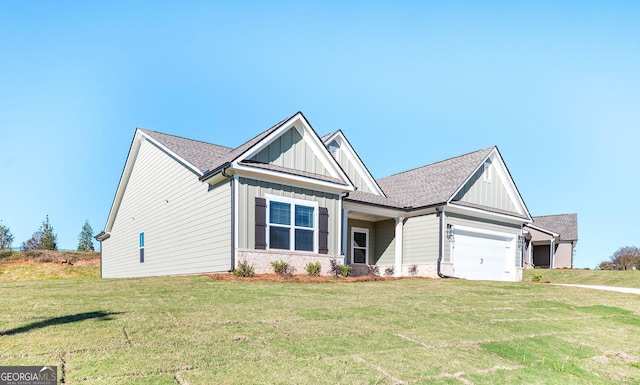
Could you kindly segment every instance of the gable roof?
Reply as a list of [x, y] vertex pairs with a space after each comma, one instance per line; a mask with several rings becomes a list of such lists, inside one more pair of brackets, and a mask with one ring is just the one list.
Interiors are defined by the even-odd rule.
[[576, 212], [571, 214], [550, 215], [544, 216], [537, 216], [533, 217], [533, 225], [540, 228], [552, 231], [552, 232], [560, 235], [560, 240], [573, 241], [578, 241], [578, 229], [577, 216]]
[[148, 136], [161, 144], [171, 151], [197, 168], [203, 173], [210, 168], [212, 164], [216, 164], [224, 157], [234, 150], [232, 148], [190, 139], [158, 132], [141, 128], [137, 128], [142, 132]]
[[389, 198], [399, 202], [405, 207], [423, 207], [447, 202], [462, 186], [495, 148], [494, 146], [427, 165], [379, 179], [378, 183]]

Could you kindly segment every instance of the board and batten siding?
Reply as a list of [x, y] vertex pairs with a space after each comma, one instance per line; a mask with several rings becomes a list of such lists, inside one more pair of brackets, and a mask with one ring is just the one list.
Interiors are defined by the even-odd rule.
[[245, 249], [255, 249], [255, 197], [264, 198], [266, 194], [318, 202], [319, 207], [326, 207], [328, 211], [328, 255], [339, 255], [341, 232], [340, 228], [341, 208], [338, 194], [334, 194], [280, 184], [240, 177], [238, 185], [237, 197], [238, 201], [238, 248]]
[[377, 194], [376, 192], [372, 191], [364, 181], [361, 175], [347, 156], [344, 150], [334, 141], [328, 146], [333, 146], [337, 147], [337, 148], [334, 154], [334, 157], [338, 163], [347, 175], [353, 184], [360, 191]]
[[277, 138], [264, 149], [250, 159], [256, 162], [265, 163], [326, 176], [331, 176], [315, 153], [303, 139], [297, 129], [294, 127], [289, 130]]
[[439, 217], [435, 214], [430, 214], [406, 218], [403, 227], [403, 264], [415, 264], [436, 263], [439, 255]]
[[518, 212], [502, 181], [497, 172], [492, 169], [496, 166], [491, 165], [491, 182], [485, 182], [482, 167], [474, 173], [472, 177], [452, 200], [456, 200], [489, 207], [495, 208], [512, 212]]
[[[456, 225], [464, 226], [482, 230], [486, 230], [510, 234], [511, 235], [518, 236], [522, 234], [521, 226], [519, 225], [479, 219], [457, 214], [450, 213], [446, 213], [446, 217], [445, 230], [447, 225], [450, 224], [454, 226], [454, 233]], [[451, 262], [451, 245], [449, 240], [445, 235], [444, 240], [444, 254], [443, 261], [447, 262]], [[515, 254], [514, 266], [520, 266], [520, 260], [521, 252], [518, 247]]]
[[[230, 182], [226, 181], [216, 186], [211, 186], [198, 180], [198, 176], [149, 141], [143, 139], [111, 230], [111, 236], [102, 242], [102, 276], [106, 278], [189, 274], [228, 271], [231, 266], [231, 194]], [[139, 235], [144, 231], [144, 263], [139, 262]]]

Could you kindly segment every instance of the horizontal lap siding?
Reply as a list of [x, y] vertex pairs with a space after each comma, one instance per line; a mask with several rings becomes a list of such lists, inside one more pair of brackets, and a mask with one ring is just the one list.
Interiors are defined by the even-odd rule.
[[335, 194], [322, 192], [290, 186], [282, 184], [259, 181], [241, 177], [238, 184], [238, 248], [245, 249], [255, 249], [255, 197], [263, 198], [267, 194], [312, 201], [318, 202], [319, 207], [327, 207], [329, 216], [328, 219], [328, 255], [336, 255], [340, 254], [340, 220], [341, 218], [339, 196]]
[[554, 257], [554, 263], [553, 261], [554, 268], [572, 268], [572, 253], [573, 247], [571, 243], [561, 243], [557, 245]]
[[439, 250], [439, 220], [436, 214], [406, 218], [404, 223], [403, 232], [403, 264], [412, 264], [433, 263], [437, 262]]
[[[143, 140], [111, 231], [111, 237], [102, 243], [103, 277], [123, 277], [186, 274], [226, 271], [231, 267], [231, 190], [228, 180], [212, 188], [198, 180], [198, 176], [149, 142]], [[145, 232], [145, 263], [139, 263], [139, 232]]]

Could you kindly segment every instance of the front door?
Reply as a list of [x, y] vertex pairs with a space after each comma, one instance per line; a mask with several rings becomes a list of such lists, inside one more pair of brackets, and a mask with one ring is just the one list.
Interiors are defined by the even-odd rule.
[[369, 246], [369, 230], [365, 228], [353, 227], [351, 237], [351, 249], [352, 263], [359, 264], [368, 264]]

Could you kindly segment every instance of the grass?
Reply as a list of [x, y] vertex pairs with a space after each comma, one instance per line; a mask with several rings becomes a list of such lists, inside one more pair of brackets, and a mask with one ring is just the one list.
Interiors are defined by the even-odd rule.
[[80, 278], [99, 278], [100, 274], [99, 257], [99, 252], [88, 252], [84, 253], [72, 252], [43, 251], [21, 252], [16, 252], [2, 251], [0, 254], [0, 282], [9, 282], [33, 280], [59, 279]]
[[4, 365], [58, 365], [60, 379], [66, 384], [425, 384], [484, 384], [507, 383], [556, 384], [640, 384], [640, 302], [635, 295], [526, 283], [503, 283], [454, 280], [411, 279], [346, 283], [295, 283], [216, 280], [203, 276], [157, 278], [104, 280], [81, 278], [0, 282], [0, 362]]
[[640, 271], [622, 270], [617, 271], [599, 270], [584, 270], [556, 269], [552, 270], [540, 269], [523, 270], [523, 281], [531, 281], [533, 274], [542, 274], [542, 281], [549, 281], [553, 283], [578, 284], [616, 286], [621, 287], [640, 288]]

